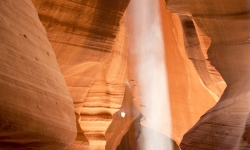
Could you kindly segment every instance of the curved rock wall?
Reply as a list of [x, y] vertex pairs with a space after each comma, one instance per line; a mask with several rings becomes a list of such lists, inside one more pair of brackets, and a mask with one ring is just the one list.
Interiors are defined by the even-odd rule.
[[89, 147], [89, 149], [104, 149], [106, 141], [105, 138], [105, 132], [112, 120], [112, 116], [121, 106], [125, 87], [125, 83], [127, 71], [126, 69], [127, 65], [126, 31], [121, 20], [124, 12], [130, 0], [108, 0], [110, 1], [97, 0], [32, 0], [38, 12], [40, 19], [47, 31], [48, 37], [56, 54], [57, 60], [62, 73], [65, 79], [72, 98], [74, 102], [75, 112], [77, 119], [78, 135], [74, 143], [69, 149], [77, 149]]
[[167, 6], [170, 11], [176, 13], [189, 15], [193, 21], [197, 26], [201, 32], [211, 39], [211, 43], [207, 52], [209, 61], [218, 71], [226, 82], [227, 86], [218, 103], [212, 108], [199, 120], [195, 126], [186, 133], [182, 141], [181, 146], [182, 150], [216, 150], [218, 149], [225, 150], [231, 149], [240, 150], [250, 149], [249, 140], [249, 122], [248, 116], [250, 109], [249, 100], [249, 92], [250, 88], [249, 83], [249, 76], [250, 72], [249, 65], [249, 34], [250, 30], [249, 11], [250, 2], [246, 0], [232, 1], [228, 1], [224, 0], [220, 1], [212, 1], [206, 0], [204, 1], [192, 0], [188, 2], [180, 0], [167, 0]]
[[193, 126], [206, 111], [215, 105], [216, 101], [215, 97], [210, 93], [202, 82], [192, 62], [188, 57], [186, 53], [186, 49], [185, 44], [183, 37], [184, 31], [182, 30], [181, 23], [178, 16], [171, 14], [164, 10], [164, 27], [165, 27], [164, 31], [166, 38], [165, 37], [166, 49], [166, 58], [168, 74], [168, 81], [170, 101], [170, 106], [172, 118], [172, 137], [170, 136], [178, 145], [182, 139], [184, 134]]
[[[184, 133], [186, 133], [181, 143], [181, 149], [186, 150], [250, 149], [249, 92], [249, 49], [249, 2], [245, 0], [221, 0], [216, 2], [208, 0], [166, 0], [167, 9], [176, 14], [171, 14], [165, 10], [165, 0], [132, 1], [126, 0], [32, 0], [35, 9], [29, 0], [20, 1], [2, 0], [0, 4], [1, 9], [0, 14], [1, 45], [0, 74], [1, 93], [0, 118], [1, 126], [0, 149], [65, 149], [76, 139], [68, 149], [105, 149], [123, 149], [127, 141], [132, 149], [151, 149], [156, 146], [160, 149], [172, 148], [178, 149], [175, 143], [179, 144]], [[126, 111], [126, 118], [120, 118], [120, 111]], [[208, 111], [219, 97], [221, 97], [218, 103]], [[154, 140], [161, 139], [156, 142], [147, 142], [150, 138]], [[42, 23], [47, 31], [45, 31], [38, 18], [36, 10]], [[125, 91], [125, 82], [128, 77], [129, 80]], [[74, 103], [74, 116], [71, 97]], [[125, 16], [124, 11], [130, 3]], [[196, 121], [197, 125], [190, 129]]]
[[[121, 109], [114, 114], [112, 122], [106, 132], [106, 138], [107, 142], [105, 148], [107, 150], [115, 150], [120, 148], [116, 147], [122, 143], [122, 140], [126, 133], [130, 131], [131, 125], [133, 128], [133, 122], [137, 119], [139, 123], [137, 124], [140, 124], [140, 113], [135, 106], [133, 101], [133, 97], [131, 92], [131, 88], [128, 82], [127, 83], [125, 89], [124, 97]], [[137, 133], [136, 133], [139, 128], [136, 128], [130, 132], [130, 134], [129, 138], [127, 142], [128, 143], [124, 142], [124, 145], [128, 144], [127, 145], [127, 147], [132, 146], [132, 149], [137, 149], [136, 144], [138, 142], [136, 136], [137, 138]], [[124, 111], [125, 115], [123, 118], [121, 115], [122, 111], [123, 113]], [[121, 148], [125, 148], [126, 146], [121, 146]]]
[[188, 57], [192, 62], [199, 76], [203, 83], [214, 97], [217, 101], [218, 101], [222, 94], [226, 86], [225, 82], [224, 81], [221, 76], [216, 69], [212, 66], [211, 65], [208, 60], [207, 51], [211, 43], [210, 39], [204, 34], [199, 29], [197, 25], [195, 28], [195, 25], [190, 17], [185, 15], [179, 15], [179, 16], [182, 26], [184, 38], [185, 48], [186, 54]]
[[[207, 89], [201, 82], [192, 62], [188, 58], [186, 54], [181, 23], [177, 15], [173, 15], [166, 11], [165, 2], [160, 0], [153, 1], [147, 1], [141, 2], [135, 1], [131, 1], [128, 7], [126, 15], [128, 32], [129, 46], [128, 64], [129, 72], [129, 80], [131, 84], [132, 92], [134, 97], [135, 105], [145, 118], [142, 121], [142, 125], [147, 127], [170, 138], [170, 144], [174, 140], [178, 145], [182, 139], [183, 134], [187, 132], [199, 119], [207, 110], [213, 106], [216, 102]], [[154, 125], [146, 122], [152, 122], [156, 118], [160, 119]], [[168, 149], [165, 147], [171, 148], [166, 145], [161, 149]], [[168, 89], [162, 90], [166, 84]], [[159, 136], [159, 135], [152, 132], [152, 135]], [[162, 78], [162, 75], [166, 77], [166, 80]], [[166, 118], [169, 114], [172, 118]], [[165, 93], [167, 97], [162, 97]], [[145, 102], [146, 98], [150, 101]], [[159, 69], [165, 69], [165, 72]], [[150, 142], [148, 147], [152, 146]], [[163, 64], [163, 68], [159, 66]], [[151, 139], [150, 135], [146, 135]], [[164, 145], [164, 143], [156, 143], [160, 144]]]
[[0, 48], [0, 134], [0, 149], [21, 149], [25, 150], [30, 149], [48, 149], [59, 150], [67, 148], [73, 141], [76, 135], [75, 117], [73, 107], [73, 103], [63, 77], [56, 62], [56, 58], [46, 34], [46, 32], [39, 19], [35, 8], [30, 0], [0, 0], [0, 39], [1, 43]]

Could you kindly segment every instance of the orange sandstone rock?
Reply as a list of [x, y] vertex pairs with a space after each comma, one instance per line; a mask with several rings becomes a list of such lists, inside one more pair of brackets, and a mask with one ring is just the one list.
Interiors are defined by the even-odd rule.
[[56, 58], [46, 34], [46, 32], [39, 19], [35, 8], [30, 0], [0, 0], [0, 39], [1, 43], [0, 48], [0, 149], [21, 149], [25, 150], [30, 149], [48, 149], [59, 150], [67, 148], [73, 141], [76, 135], [76, 129], [74, 112], [73, 107], [73, 103], [63, 77], [56, 62]]
[[75, 113], [77, 117], [78, 136], [73, 144], [69, 149], [77, 149], [89, 147], [89, 149], [104, 149], [106, 142], [105, 137], [105, 133], [112, 120], [112, 116], [121, 106], [125, 87], [125, 83], [127, 72], [127, 64], [126, 31], [122, 22], [121, 22], [123, 14], [130, 0], [113, 0], [109, 1], [95, 0], [86, 0], [82, 1], [74, 0], [41, 0], [32, 0], [38, 12], [40, 19], [47, 31], [48, 37], [56, 54], [57, 60], [62, 73], [63, 74], [74, 103]]
[[[165, 10], [165, 1], [146, 1], [142, 2], [135, 1], [131, 1], [128, 7], [126, 17], [128, 31], [129, 47], [128, 65], [129, 73], [129, 79], [131, 83], [132, 91], [134, 97], [135, 105], [145, 118], [141, 122], [142, 126], [152, 129], [152, 134], [152, 135], [157, 136], [163, 135], [170, 138], [169, 144], [159, 142], [154, 144], [162, 144], [162, 149], [168, 149], [173, 139], [178, 145], [182, 139], [183, 134], [187, 132], [199, 119], [204, 113], [216, 103], [215, 100], [201, 81], [192, 63], [188, 58], [186, 54], [186, 48], [184, 44], [182, 27], [178, 16], [171, 14]], [[148, 135], [143, 140], [150, 140], [150, 138], [158, 138]], [[150, 141], [148, 147], [152, 146]], [[154, 134], [154, 131], [161, 134]], [[143, 149], [147, 148], [146, 144]], [[146, 132], [150, 134], [151, 132]]]
[[[134, 105], [132, 93], [131, 92], [131, 88], [129, 83], [127, 82], [125, 89], [124, 97], [123, 102], [121, 109], [114, 114], [112, 122], [107, 130], [105, 135], [107, 142], [105, 148], [105, 149], [112, 150], [116, 150], [118, 145], [121, 143], [122, 139], [129, 130], [133, 124], [132, 124], [138, 117], [139, 119], [142, 117], [139, 117], [140, 113]], [[130, 137], [133, 138], [128, 141], [131, 143], [135, 143], [131, 145], [135, 145], [137, 143], [136, 134], [137, 131], [133, 131], [135, 132], [130, 133]], [[137, 149], [136, 145], [132, 147], [135, 149]], [[126, 114], [124, 115], [126, 116], [122, 116], [122, 113]]]
[[249, 1], [245, 0], [233, 1], [228, 1], [224, 0], [220, 1], [211, 1], [207, 0], [203, 1], [193, 0], [187, 2], [183, 0], [167, 0], [167, 8], [172, 12], [190, 16], [196, 27], [198, 35], [201, 32], [210, 38], [211, 43], [207, 51], [208, 60], [218, 71], [226, 82], [227, 86], [218, 103], [205, 114], [200, 119], [193, 128], [186, 133], [181, 143], [181, 148], [184, 150], [215, 150], [219, 149], [224, 150], [232, 149], [237, 150], [249, 149], [249, 119], [248, 115], [250, 110], [249, 99], [249, 92], [250, 88], [249, 83], [249, 76], [250, 72], [249, 67], [249, 35], [250, 31], [249, 20]]
[[[131, 149], [146, 150], [155, 148], [160, 149], [178, 149], [177, 143], [184, 150], [250, 149], [250, 144], [249, 85], [249, 30], [249, 2], [245, 0], [200, 1], [196, 0], [160, 0], [137, 1], [121, 0], [104, 1], [100, 0], [33, 0], [13, 1], [1, 0], [0, 5], [1, 56], [0, 63], [0, 120], [1, 124], [0, 149], [63, 149], [67, 148], [71, 150], [86, 149], [94, 150], [101, 149]], [[124, 110], [125, 117], [120, 116]], [[128, 78], [126, 88], [125, 83]], [[72, 98], [74, 105], [73, 111]]]

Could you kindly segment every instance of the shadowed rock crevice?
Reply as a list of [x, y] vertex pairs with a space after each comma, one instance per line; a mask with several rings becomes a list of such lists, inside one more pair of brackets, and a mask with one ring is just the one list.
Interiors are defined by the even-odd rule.
[[[179, 15], [183, 30], [185, 47], [186, 54], [188, 57], [192, 62], [200, 78], [205, 86], [211, 91], [219, 98], [222, 94], [226, 85], [223, 79], [218, 71], [212, 66], [211, 65], [208, 59], [207, 52], [208, 49], [210, 45], [210, 43], [202, 43], [200, 42], [205, 42], [204, 40], [207, 36], [198, 31], [200, 33], [197, 33], [197, 31], [192, 19], [188, 16], [183, 15]], [[198, 34], [200, 34], [200, 38], [199, 39]], [[202, 44], [204, 45], [202, 48]]]
[[[143, 116], [140, 115], [131, 125], [128, 131], [127, 132], [123, 137], [120, 144], [118, 146], [116, 150], [144, 150], [146, 146], [148, 150], [149, 149], [157, 149], [161, 150], [165, 149], [172, 150], [180, 150], [178, 146], [175, 141], [163, 134], [147, 127], [141, 125], [140, 122]], [[148, 138], [146, 137], [150, 135], [156, 137], [158, 137], [153, 141], [148, 141], [143, 138]], [[162, 147], [162, 143], [167, 143], [170, 145], [164, 145], [166, 146]], [[147, 143], [143, 143], [146, 141], [147, 141]]]
[[[56, 55], [57, 61], [65, 80], [74, 103], [78, 133], [76, 140], [70, 149], [83, 149], [87, 146], [91, 149], [104, 149], [106, 142], [105, 137], [105, 133], [112, 120], [112, 116], [121, 106], [125, 87], [125, 83], [127, 72], [126, 68], [127, 66], [126, 30], [123, 21], [123, 14], [129, 3], [129, 0], [109, 0], [107, 1], [97, 0], [32, 0], [38, 12], [39, 17], [47, 32], [47, 34]], [[108, 117], [103, 118], [104, 114]]]
[[162, 150], [169, 149], [178, 150], [178, 144], [184, 150], [250, 150], [250, 60], [250, 0], [244, 0], [132, 0], [0, 0], [0, 145], [0, 149], [12, 149], [85, 150]]
[[126, 133], [122, 138], [121, 142], [120, 143], [117, 147], [116, 150], [138, 150], [138, 138], [140, 137], [141, 133], [141, 126], [140, 121], [143, 116], [141, 114], [137, 119], [132, 122], [130, 126], [128, 131]]
[[[185, 134], [181, 143], [181, 148], [184, 150], [226, 150], [230, 149], [235, 150], [242, 150], [249, 149], [250, 145], [247, 143], [248, 131], [248, 115], [250, 110], [249, 99], [250, 88], [249, 84], [250, 66], [249, 61], [250, 55], [248, 38], [250, 33], [250, 23], [249, 18], [243, 16], [250, 16], [245, 12], [249, 12], [249, 1], [244, 0], [236, 1], [226, 1], [224, 0], [215, 2], [206, 0], [204, 1], [193, 0], [186, 2], [182, 0], [167, 0], [167, 7], [171, 12], [191, 16], [197, 30], [198, 30], [210, 38], [211, 42], [208, 51], [207, 49], [208, 60], [216, 69], [220, 73], [227, 85], [227, 86], [218, 103], [204, 115], [200, 119], [193, 128], [192, 128]], [[236, 19], [237, 15], [242, 16]], [[246, 126], [245, 133], [243, 132]]]
[[[140, 119], [140, 113], [136, 107], [133, 101], [133, 97], [131, 91], [129, 82], [127, 80], [126, 84], [124, 96], [121, 108], [120, 109], [120, 110], [113, 114], [113, 116], [112, 121], [107, 130], [105, 134], [105, 137], [107, 142], [105, 148], [107, 150], [115, 150], [121, 141], [125, 133], [129, 131], [132, 125], [133, 127], [133, 122], [139, 117]], [[125, 113], [125, 116], [123, 117], [122, 118], [121, 113]], [[133, 143], [134, 141], [134, 139], [130, 139], [130, 142]], [[136, 132], [137, 128], [133, 130]]]

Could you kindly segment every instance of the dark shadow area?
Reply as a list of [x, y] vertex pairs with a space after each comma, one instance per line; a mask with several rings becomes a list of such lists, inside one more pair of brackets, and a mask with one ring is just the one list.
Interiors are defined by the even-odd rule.
[[131, 125], [129, 129], [125, 135], [123, 137], [121, 141], [120, 145], [118, 145], [117, 150], [136, 150], [137, 146], [137, 141], [141, 133], [141, 129], [140, 120], [142, 117], [142, 115], [140, 115]]
[[[140, 121], [142, 117], [142, 115], [140, 115], [131, 125], [128, 132], [124, 135], [119, 146], [118, 146], [116, 150], [143, 150], [145, 149], [145, 145], [148, 149], [163, 150], [180, 150], [178, 146], [175, 141], [163, 134], [147, 127], [143, 126], [141, 126]], [[157, 138], [151, 138], [155, 140], [146, 140], [147, 136], [152, 136]]]

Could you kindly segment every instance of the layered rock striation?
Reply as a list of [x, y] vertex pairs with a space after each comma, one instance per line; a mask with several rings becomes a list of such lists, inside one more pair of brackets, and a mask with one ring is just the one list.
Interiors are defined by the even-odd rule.
[[[127, 147], [131, 147], [133, 149], [138, 149], [137, 144], [137, 139], [140, 134], [140, 127], [141, 127], [140, 123], [140, 119], [142, 118], [133, 101], [133, 97], [130, 84], [127, 82], [125, 89], [124, 97], [122, 105], [120, 110], [116, 112], [113, 116], [113, 118], [112, 122], [107, 130], [105, 135], [106, 137], [106, 144], [105, 149], [110, 150], [123, 149], [127, 149]], [[124, 117], [121, 117], [122, 113], [126, 113]], [[129, 136], [124, 142], [123, 138]], [[124, 144], [122, 146], [121, 142], [122, 143]], [[136, 126], [135, 124], [134, 122], [136, 122]]]
[[130, 0], [111, 0], [107, 1], [97, 0], [63, 0], [59, 1], [55, 0], [32, 0], [38, 12], [40, 19], [47, 31], [48, 37], [55, 52], [60, 69], [65, 79], [72, 98], [74, 103], [78, 133], [77, 137], [74, 143], [69, 149], [78, 149], [82, 148], [97, 149], [104, 149], [106, 142], [105, 137], [105, 133], [112, 120], [112, 115], [119, 110], [122, 104], [123, 97], [127, 72], [127, 64], [126, 31], [122, 21], [123, 14]]
[[248, 60], [250, 56], [249, 45], [249, 34], [250, 30], [249, 21], [249, 1], [244, 0], [236, 1], [203, 1], [193, 0], [188, 2], [180, 0], [166, 0], [167, 7], [171, 12], [189, 16], [196, 26], [197, 35], [205, 35], [210, 38], [211, 44], [207, 45], [208, 49], [207, 54], [210, 64], [214, 66], [216, 70], [220, 73], [227, 85], [227, 86], [218, 103], [204, 115], [200, 119], [193, 128], [186, 133], [182, 141], [181, 146], [182, 150], [218, 150], [216, 149], [226, 150], [230, 149], [241, 150], [249, 149], [249, 123], [248, 115], [250, 110], [249, 103], [249, 92], [250, 88], [249, 83], [249, 73], [250, 73]]
[[[246, 0], [222, 0], [218, 1], [204, 0], [150, 0], [146, 1], [112, 0], [16, 0], [1, 0], [0, 5], [0, 39], [1, 43], [0, 60], [0, 149], [67, 149], [71, 150], [86, 149], [92, 150], [103, 149], [137, 149], [141, 150], [162, 149], [179, 149], [177, 145], [181, 146], [182, 150], [246, 150], [250, 148], [250, 108], [249, 102], [250, 92], [249, 69], [250, 14], [249, 9], [250, 3]], [[120, 116], [123, 111], [126, 117]]]
[[2, 0], [0, 3], [0, 39], [1, 43], [0, 48], [0, 131], [0, 149], [24, 149], [22, 150], [32, 149], [43, 150], [48, 149], [59, 150], [67, 148], [73, 142], [76, 135], [76, 130], [75, 117], [73, 107], [73, 103], [65, 82], [57, 63], [55, 54], [47, 37], [46, 32], [38, 17], [37, 12], [35, 8], [30, 0]]
[[[214, 97], [210, 94], [205, 85], [201, 82], [192, 62], [186, 55], [186, 47], [183, 38], [183, 31], [179, 17], [168, 12], [165, 7], [165, 1], [159, 1], [146, 1], [142, 2], [136, 1], [131, 1], [126, 11], [126, 25], [128, 32], [129, 49], [128, 62], [129, 76], [128, 78], [131, 84], [132, 91], [136, 108], [141, 112], [144, 118], [140, 121], [142, 128], [149, 128], [148, 132], [145, 132], [144, 137], [139, 139], [146, 144], [140, 149], [149, 149], [155, 146], [164, 149], [169, 149], [174, 148], [173, 141], [174, 141], [178, 144], [182, 141], [183, 134], [187, 132], [199, 119], [204, 113], [216, 103]], [[156, 142], [146, 142], [157, 138], [162, 139], [162, 137], [167, 137], [163, 139], [170, 139], [163, 142], [160, 141]]]

